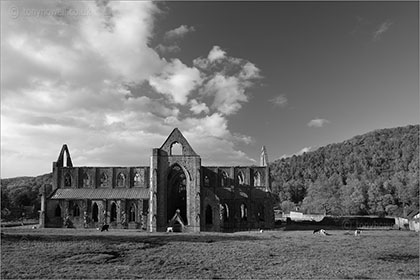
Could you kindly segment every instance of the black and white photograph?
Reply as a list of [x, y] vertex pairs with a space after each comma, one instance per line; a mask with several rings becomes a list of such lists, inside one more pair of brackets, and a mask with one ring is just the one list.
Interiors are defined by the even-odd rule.
[[420, 181], [419, 1], [224, 1], [2, 0], [0, 41], [1, 107], [1, 279], [420, 279]]

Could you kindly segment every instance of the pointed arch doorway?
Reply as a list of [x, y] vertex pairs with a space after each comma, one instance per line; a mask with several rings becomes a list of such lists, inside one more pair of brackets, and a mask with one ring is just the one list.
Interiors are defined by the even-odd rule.
[[174, 164], [170, 169], [168, 174], [167, 187], [167, 221], [173, 218], [175, 214], [177, 209], [179, 209], [181, 218], [184, 225], [188, 225], [187, 212], [187, 191], [188, 179], [183, 169], [177, 164]]

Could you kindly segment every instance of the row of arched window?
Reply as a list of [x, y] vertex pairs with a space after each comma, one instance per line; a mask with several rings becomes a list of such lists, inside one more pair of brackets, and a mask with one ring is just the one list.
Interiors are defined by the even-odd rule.
[[[69, 206], [69, 213], [71, 213], [73, 217], [80, 217], [81, 214], [79, 205], [76, 203], [70, 203]], [[130, 206], [128, 213], [128, 218], [128, 222], [136, 222], [136, 206], [133, 202]], [[92, 208], [91, 214], [91, 218], [93, 222], [98, 222], [99, 220], [99, 208], [97, 204], [98, 203], [93, 203]], [[110, 217], [110, 221], [114, 223], [117, 219], [117, 206], [115, 202], [111, 202]], [[57, 217], [61, 217], [61, 209], [60, 205], [57, 205], [55, 211], [55, 216]], [[121, 222], [125, 222], [124, 219], [127, 219], [127, 217], [122, 217], [123, 221]]]
[[[220, 183], [222, 187], [227, 187], [230, 185], [229, 182], [229, 178], [228, 174], [224, 171], [222, 171]], [[259, 171], [254, 174], [253, 186], [262, 186], [262, 177]], [[239, 171], [237, 175], [237, 182], [242, 186], [245, 182], [245, 177], [242, 171]], [[209, 187], [211, 186], [210, 178], [206, 175], [204, 178], [204, 186]]]
[[[220, 218], [222, 222], [225, 222], [229, 220], [229, 208], [228, 204], [224, 203], [226, 204], [220, 204]], [[205, 211], [205, 221], [206, 225], [210, 225], [213, 224], [213, 210], [211, 206], [207, 204]], [[241, 221], [247, 221], [248, 219], [248, 209], [246, 204], [244, 203], [243, 202], [240, 206], [240, 217]], [[265, 212], [263, 204], [259, 204], [257, 208], [256, 215], [258, 220], [260, 221], [264, 221], [264, 210]]]
[[[117, 175], [116, 182], [117, 187], [125, 187], [126, 185], [126, 175], [121, 172]], [[109, 182], [109, 178], [107, 174], [108, 173], [102, 172], [99, 179], [101, 187], [102, 186], [107, 186]], [[64, 186], [67, 187], [71, 187], [72, 185], [72, 180], [73, 182], [72, 176], [69, 172], [64, 175]], [[83, 186], [83, 187], [87, 187], [91, 186], [91, 180], [90, 176], [86, 173], [84, 173], [82, 178]], [[141, 184], [141, 178], [140, 173], [136, 172], [133, 177], [133, 186], [137, 186]]]

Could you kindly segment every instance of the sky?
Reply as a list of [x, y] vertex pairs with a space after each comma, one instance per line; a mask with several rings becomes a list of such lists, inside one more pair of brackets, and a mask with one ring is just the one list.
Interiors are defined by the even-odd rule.
[[350, 2], [281, 2], [246, 2], [48, 1], [1, 1], [1, 177], [34, 176], [51, 172], [52, 162], [56, 160], [63, 144], [67, 144], [75, 166], [148, 166], [153, 148], [159, 148], [173, 129], [178, 127], [201, 158], [203, 165], [258, 165], [262, 145], [266, 146], [270, 161], [307, 152], [332, 143], [337, 143], [373, 130], [419, 123], [419, 2]]

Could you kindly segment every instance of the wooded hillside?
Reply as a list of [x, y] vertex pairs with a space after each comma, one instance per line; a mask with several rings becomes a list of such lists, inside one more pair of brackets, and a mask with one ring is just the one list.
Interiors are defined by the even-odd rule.
[[286, 212], [297, 207], [307, 213], [324, 213], [337, 215], [356, 214], [363, 214], [388, 215], [403, 214], [405, 208], [406, 212], [419, 207], [419, 125], [378, 130], [356, 137], [341, 143], [328, 145], [302, 155], [277, 160], [271, 164], [272, 186], [275, 193], [279, 195], [282, 210]]
[[23, 206], [34, 206], [34, 211], [38, 210], [40, 206], [39, 188], [44, 185], [52, 183], [52, 174], [51, 173], [33, 177], [20, 177], [4, 179], [1, 179], [1, 209], [3, 210], [6, 208], [11, 211], [1, 211], [2, 219], [5, 218], [11, 219], [19, 217], [22, 210]]

